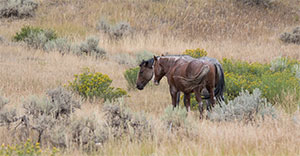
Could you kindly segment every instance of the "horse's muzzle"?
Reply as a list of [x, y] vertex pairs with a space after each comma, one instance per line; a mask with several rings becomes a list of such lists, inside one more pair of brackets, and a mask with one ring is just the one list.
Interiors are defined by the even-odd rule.
[[143, 90], [144, 86], [140, 85], [137, 85], [136, 88], [140, 90]]

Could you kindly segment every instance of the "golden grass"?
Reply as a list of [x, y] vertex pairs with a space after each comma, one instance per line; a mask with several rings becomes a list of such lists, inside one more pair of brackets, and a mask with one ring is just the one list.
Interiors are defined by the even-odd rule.
[[[90, 35], [100, 36], [99, 46], [105, 49], [111, 56], [120, 53], [127, 53], [132, 54], [144, 50], [150, 51], [158, 55], [163, 53], [178, 54], [187, 49], [203, 48], [207, 51], [209, 56], [219, 59], [230, 58], [253, 62], [268, 62], [279, 56], [286, 56], [300, 60], [299, 45], [288, 45], [281, 43], [278, 39], [281, 33], [289, 30], [295, 25], [299, 24], [294, 13], [289, 12], [282, 17], [282, 13], [267, 9], [261, 10], [254, 8], [245, 8], [239, 9], [240, 6], [224, 1], [225, 2], [203, 0], [199, 1], [194, 0], [187, 3], [182, 0], [156, 2], [143, 0], [138, 1], [128, 0], [101, 1], [95, 0], [84, 1], [74, 0], [58, 0], [52, 1], [40, 0], [41, 5], [35, 17], [31, 19], [11, 20], [0, 19], [0, 34], [9, 40], [24, 25], [32, 25], [56, 30], [60, 36], [69, 38], [73, 41], [79, 41]], [[125, 138], [121, 140], [109, 141], [95, 154], [108, 155], [273, 155], [300, 155], [300, 139], [299, 112], [289, 116], [282, 112], [279, 120], [275, 121], [270, 120], [252, 125], [246, 125], [238, 123], [219, 123], [198, 120], [198, 112], [191, 112], [189, 116], [194, 122], [197, 131], [196, 136], [189, 137], [179, 134], [171, 134], [166, 132], [160, 119], [166, 106], [172, 104], [167, 83], [164, 78], [160, 86], [148, 86], [142, 91], [129, 91], [129, 96], [124, 99], [127, 106], [137, 112], [144, 111], [155, 123], [155, 135], [153, 140], [145, 139], [139, 142], [132, 142]], [[113, 81], [113, 86], [117, 87], [126, 88], [126, 81], [123, 76], [126, 67], [118, 64], [111, 59], [100, 60], [90, 57], [68, 54], [63, 56], [57, 52], [46, 53], [40, 50], [29, 49], [22, 45], [6, 44], [0, 44], [0, 94], [10, 99], [10, 105], [21, 111], [22, 99], [32, 95], [44, 96], [46, 91], [68, 83], [73, 80], [75, 74], [81, 73], [83, 68], [87, 67], [98, 72], [107, 74]], [[112, 24], [121, 21], [127, 21], [139, 31], [135, 35], [113, 43], [102, 34], [96, 31], [95, 25], [100, 17], [106, 17]], [[75, 114], [84, 116], [94, 113], [99, 114], [99, 121], [102, 115], [100, 111], [102, 104], [99, 100], [93, 103], [85, 102], [83, 108]], [[0, 128], [0, 143], [7, 143], [14, 142], [12, 134], [4, 128]], [[88, 155], [79, 149], [68, 149], [60, 155]], [[282, 1], [286, 5], [278, 10], [285, 10], [287, 6], [299, 6], [299, 2], [295, 1]], [[286, 97], [286, 102], [293, 102], [293, 95], [289, 93]]]

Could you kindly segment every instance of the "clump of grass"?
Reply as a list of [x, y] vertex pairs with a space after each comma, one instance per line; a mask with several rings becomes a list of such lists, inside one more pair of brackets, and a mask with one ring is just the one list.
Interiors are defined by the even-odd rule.
[[231, 101], [228, 101], [228, 104], [222, 103], [221, 102], [221, 106], [217, 105], [212, 111], [213, 112], [208, 112], [208, 118], [213, 121], [241, 121], [250, 122], [254, 121], [259, 118], [263, 118], [263, 119], [267, 116], [273, 117], [273, 118], [277, 117], [277, 114], [275, 109], [270, 102], [269, 104], [266, 99], [261, 97], [261, 91], [258, 89], [254, 89], [253, 93], [251, 94], [246, 90], [247, 91], [242, 91], [238, 97]]
[[281, 33], [280, 39], [282, 42], [287, 43], [300, 44], [300, 27], [295, 27], [297, 28], [294, 28], [292, 32], [288, 33], [290, 32], [286, 32], [282, 34]]
[[19, 18], [32, 17], [35, 13], [38, 7], [38, 3], [36, 1], [32, 0], [2, 0], [0, 3], [0, 18], [6, 18], [15, 17]]

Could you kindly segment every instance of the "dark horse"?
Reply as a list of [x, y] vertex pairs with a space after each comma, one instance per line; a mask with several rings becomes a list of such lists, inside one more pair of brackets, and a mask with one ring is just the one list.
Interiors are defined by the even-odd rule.
[[180, 91], [184, 93], [187, 98], [185, 102], [188, 109], [190, 108], [190, 93], [194, 92], [197, 101], [199, 105], [200, 118], [202, 118], [203, 110], [203, 105], [201, 95], [202, 90], [205, 88], [208, 90], [210, 98], [210, 103], [213, 108], [215, 103], [214, 92], [216, 73], [216, 69], [214, 65], [208, 61], [195, 59], [190, 57], [166, 56], [158, 57], [154, 56], [154, 81], [155, 85], [158, 85], [161, 79], [166, 75], [170, 89], [170, 93], [172, 98], [172, 103], [175, 108], [176, 104], [177, 96]]
[[[214, 64], [216, 69], [216, 76], [215, 81], [216, 83], [214, 91], [215, 96], [218, 102], [223, 101], [224, 101], [224, 97], [223, 94], [225, 86], [224, 75], [223, 69], [221, 64], [219, 63], [217, 59], [208, 57], [200, 57], [202, 58], [198, 58], [198, 60], [203, 60], [208, 61]], [[140, 70], [138, 76], [136, 84], [137, 85], [136, 87], [140, 90], [142, 90], [152, 78], [153, 76], [153, 70], [154, 58], [152, 58], [146, 61], [143, 60], [139, 66], [140, 66]], [[210, 97], [207, 91], [203, 91], [202, 94], [203, 99], [209, 99]], [[191, 97], [188, 97], [184, 96], [184, 103], [188, 111], [188, 107], [186, 103], [189, 98]], [[180, 92], [178, 92], [177, 96], [176, 105], [180, 104], [179, 103], [180, 96]], [[178, 55], [173, 57], [180, 57], [191, 58], [190, 56], [186, 55]], [[207, 108], [208, 110], [211, 108], [210, 104]]]

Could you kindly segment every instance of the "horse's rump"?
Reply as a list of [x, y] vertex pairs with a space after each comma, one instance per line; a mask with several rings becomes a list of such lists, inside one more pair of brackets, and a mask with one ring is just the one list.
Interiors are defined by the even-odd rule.
[[173, 77], [178, 78], [180, 83], [187, 88], [184, 90], [192, 90], [200, 85], [203, 81], [207, 75], [210, 71], [210, 69], [209, 65], [202, 61], [194, 60], [196, 61], [189, 62], [187, 68], [185, 68], [185, 76], [175, 76]]

